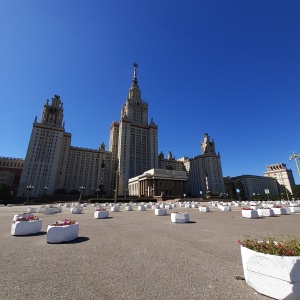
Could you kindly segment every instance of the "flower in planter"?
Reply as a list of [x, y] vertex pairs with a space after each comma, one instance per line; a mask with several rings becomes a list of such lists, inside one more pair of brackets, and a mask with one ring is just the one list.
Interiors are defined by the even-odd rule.
[[247, 237], [242, 241], [238, 240], [238, 243], [243, 246], [254, 251], [266, 254], [281, 256], [300, 256], [300, 241], [297, 237], [282, 238], [276, 239], [272, 237], [264, 237], [257, 239], [252, 239]]
[[105, 210], [107, 209], [98, 207], [94, 210], [97, 211], [107, 211]]
[[254, 210], [252, 208], [248, 207], [242, 207], [241, 210]]
[[184, 214], [188, 212], [186, 212], [172, 212], [175, 214]]
[[280, 205], [274, 205], [273, 209], [274, 208], [284, 208]]
[[68, 220], [64, 219], [66, 220], [60, 220], [57, 222], [53, 224], [50, 225], [52, 226], [62, 226], [69, 225], [73, 225], [77, 222], [74, 220]]
[[30, 221], [39, 220], [39, 217], [35, 216], [21, 216], [17, 217], [18, 218], [14, 221], [12, 222], [15, 223], [17, 221]]

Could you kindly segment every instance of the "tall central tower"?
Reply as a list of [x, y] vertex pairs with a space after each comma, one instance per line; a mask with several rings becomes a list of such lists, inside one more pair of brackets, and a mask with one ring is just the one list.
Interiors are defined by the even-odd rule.
[[148, 103], [141, 99], [141, 92], [138, 85], [137, 74], [137, 70], [138, 64], [134, 63], [133, 65], [134, 69], [133, 79], [127, 96], [126, 103], [122, 106], [120, 123], [113, 122], [110, 129], [110, 138], [109, 149], [112, 153], [112, 164], [113, 168], [112, 172], [115, 172], [114, 180], [112, 182], [112, 189], [116, 189], [118, 194], [125, 194], [128, 184], [128, 179], [141, 174], [147, 170], [158, 167], [158, 141], [157, 136], [158, 128], [151, 118], [150, 124], [148, 121]]

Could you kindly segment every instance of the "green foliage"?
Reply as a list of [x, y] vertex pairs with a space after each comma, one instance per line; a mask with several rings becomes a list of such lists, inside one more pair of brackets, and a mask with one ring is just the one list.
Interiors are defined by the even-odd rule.
[[295, 185], [295, 187], [294, 185], [292, 189], [293, 195], [293, 197], [297, 199], [297, 198], [300, 199], [300, 185]]
[[256, 239], [252, 239], [246, 236], [245, 241], [238, 241], [239, 244], [254, 251], [266, 254], [281, 256], [300, 256], [300, 242], [298, 238], [292, 237], [283, 237], [279, 238], [269, 237], [269, 236]]
[[80, 193], [78, 190], [74, 189], [70, 191], [69, 194], [70, 195], [79, 195]]
[[219, 192], [210, 191], [210, 195], [211, 197], [215, 197], [219, 196]]
[[12, 186], [2, 183], [0, 185], [0, 200], [7, 200], [11, 199], [11, 196]]
[[60, 188], [58, 189], [57, 189], [54, 191], [54, 195], [66, 195], [67, 193], [67, 189], [65, 188]]

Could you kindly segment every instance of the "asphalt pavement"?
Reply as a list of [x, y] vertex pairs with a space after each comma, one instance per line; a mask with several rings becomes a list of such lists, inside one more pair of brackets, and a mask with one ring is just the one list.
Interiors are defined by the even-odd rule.
[[[232, 207], [232, 211], [224, 212], [215, 207], [211, 207], [211, 212], [205, 214], [194, 208], [181, 208], [167, 209], [167, 216], [155, 216], [153, 210], [138, 211], [136, 205], [133, 211], [125, 211], [122, 205], [120, 212], [110, 212], [109, 219], [95, 219], [93, 206], [86, 206], [81, 214], [71, 214], [70, 209], [64, 208], [61, 214], [47, 215], [36, 213], [43, 221], [42, 232], [31, 236], [12, 236], [10, 230], [14, 214], [26, 211], [28, 206], [15, 206], [11, 207], [0, 207], [0, 300], [34, 299], [70, 299], [74, 300], [89, 299], [103, 299], [107, 300], [122, 299], [138, 300], [143, 299], [162, 299], [166, 300], [177, 299], [230, 299], [234, 300], [269, 299], [249, 287], [244, 280], [238, 280], [243, 273], [240, 249], [238, 243], [246, 235], [257, 237], [268, 235], [292, 235], [300, 238], [300, 215], [297, 214], [255, 219], [243, 219], [239, 207]], [[59, 244], [47, 244], [46, 239], [47, 226], [59, 219], [71, 219], [79, 221], [79, 238], [71, 242]], [[190, 213], [190, 222], [182, 224], [172, 223], [169, 216], [174, 211], [185, 211]]]

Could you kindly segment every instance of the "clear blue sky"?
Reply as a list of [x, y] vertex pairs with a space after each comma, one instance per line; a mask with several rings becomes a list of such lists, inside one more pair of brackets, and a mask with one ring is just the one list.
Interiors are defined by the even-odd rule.
[[103, 140], [108, 149], [110, 124], [114, 121], [119, 121], [121, 108], [125, 101], [133, 76], [133, 61], [139, 64], [137, 73], [143, 100], [149, 102], [149, 121], [152, 116], [159, 127], [159, 153], [171, 151], [177, 159], [183, 156], [192, 157], [200, 154], [200, 144], [206, 132], [215, 140], [216, 150], [220, 151], [224, 176], [233, 176], [245, 174], [263, 175], [266, 165], [282, 162], [292, 169], [296, 182], [300, 182], [294, 162], [288, 159], [292, 152], [300, 153], [299, 134], [300, 76], [300, 1], [256, 0], [167, 0], [116, 1], [112, 0], [50, 0], [28, 0], [24, 1], [2, 0], [0, 4], [0, 79], [1, 129], [0, 156], [25, 158], [33, 121], [36, 115], [39, 121], [45, 101], [58, 93], [64, 103], [66, 131], [72, 133], [72, 146], [97, 149]]

